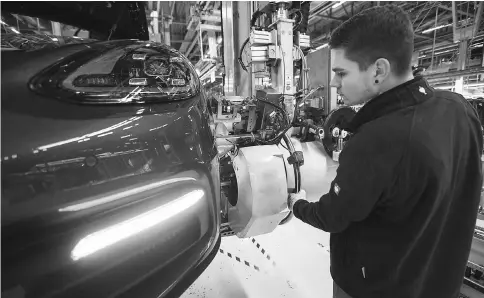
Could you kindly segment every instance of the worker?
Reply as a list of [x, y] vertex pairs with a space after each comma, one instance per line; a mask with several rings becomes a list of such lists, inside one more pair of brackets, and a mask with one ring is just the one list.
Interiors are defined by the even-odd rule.
[[315, 202], [306, 202], [304, 191], [289, 196], [288, 203], [296, 218], [315, 227], [331, 233], [330, 240], [331, 273], [334, 283], [333, 297], [374, 298], [457, 298], [461, 287], [475, 226], [482, 182], [481, 155], [483, 147], [483, 139], [479, 119], [471, 105], [459, 94], [432, 88], [423, 77], [413, 77], [411, 63], [414, 46], [412, 23], [408, 15], [398, 6], [386, 5], [367, 9], [344, 22], [332, 34], [329, 43], [333, 59], [332, 68], [335, 74], [331, 84], [349, 106], [364, 104], [351, 121], [348, 130], [352, 135], [340, 155], [337, 173], [328, 193]]

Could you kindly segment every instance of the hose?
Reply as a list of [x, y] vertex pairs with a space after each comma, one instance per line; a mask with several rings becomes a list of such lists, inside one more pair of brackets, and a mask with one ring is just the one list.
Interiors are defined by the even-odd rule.
[[240, 49], [239, 56], [237, 59], [237, 60], [244, 71], [248, 72], [247, 66], [245, 65], [244, 64], [242, 60], [242, 54], [244, 50], [245, 47], [249, 41], [250, 38], [248, 37], [244, 42], [241, 47]]
[[[295, 180], [295, 193], [298, 193], [301, 189], [301, 178], [300, 167], [299, 165], [296, 161], [293, 165]], [[295, 148], [292, 142], [285, 132], [283, 138], [286, 143], [288, 150], [289, 151], [291, 155], [295, 152]], [[279, 225], [282, 225], [286, 223], [291, 219], [293, 215], [293, 211], [290, 211], [286, 217], [282, 219]]]
[[[296, 161], [293, 165], [295, 180], [295, 193], [298, 193], [301, 189], [301, 178], [300, 167], [299, 165]], [[287, 146], [289, 152], [291, 156], [296, 152], [294, 145], [286, 133], [284, 133], [283, 138]]]
[[254, 13], [252, 16], [250, 24], [251, 27], [255, 27], [255, 24], [260, 17], [261, 16], [265, 13], [259, 10], [255, 12]]

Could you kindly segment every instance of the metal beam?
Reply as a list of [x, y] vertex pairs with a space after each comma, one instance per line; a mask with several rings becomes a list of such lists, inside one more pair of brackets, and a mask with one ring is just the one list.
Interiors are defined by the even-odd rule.
[[455, 71], [447, 72], [431, 74], [429, 75], [424, 75], [425, 78], [430, 80], [431, 79], [448, 78], [452, 78], [465, 76], [470, 75], [484, 73], [484, 67], [479, 67], [481, 68], [469, 69], [471, 70]]
[[330, 9], [333, 4], [328, 5], [327, 1], [324, 1], [316, 7], [310, 10], [310, 14], [309, 18], [308, 23], [310, 23], [317, 18], [318, 14], [319, 14], [323, 13], [329, 9]]
[[457, 33], [457, 22], [456, 5], [455, 1], [452, 1], [452, 10], [453, 28], [453, 34], [454, 42], [456, 41]]
[[[464, 15], [471, 17], [473, 17], [475, 16], [470, 13], [465, 12], [461, 10], [457, 10], [456, 8], [456, 12], [457, 12]], [[438, 5], [438, 7], [448, 11], [453, 11], [452, 7], [448, 7], [444, 5]]]
[[[182, 25], [187, 26], [187, 23], [181, 22], [176, 22], [172, 21], [171, 24], [174, 25]], [[161, 22], [164, 20], [159, 20], [159, 22]]]
[[[424, 31], [426, 28], [427, 27], [435, 24], [435, 18], [433, 18], [433, 19], [426, 22], [427, 23], [421, 24], [418, 28], [418, 32]], [[437, 17], [438, 21], [437, 25], [452, 18], [452, 16], [448, 15], [446, 16], [447, 13], [443, 13]]]
[[336, 21], [343, 22], [349, 19], [346, 17], [338, 18], [326, 15], [319, 14], [317, 15], [316, 16], [316, 17], [328, 19]]
[[235, 63], [234, 38], [233, 11], [233, 1], [222, 1], [222, 20], [224, 31], [223, 29], [224, 53], [224, 61], [223, 61], [225, 70], [224, 89], [224, 95], [228, 96], [232, 96], [236, 95], [234, 87], [235, 73]]
[[202, 15], [201, 18], [202, 21], [217, 22], [221, 22], [221, 17], [220, 15], [216, 16], [218, 15]]
[[480, 24], [482, 20], [482, 16], [484, 12], [483, 10], [484, 8], [484, 3], [482, 0], [479, 5], [479, 6], [476, 17], [475, 21], [475, 25], [474, 32], [473, 36], [476, 36], [479, 30]]
[[176, 1], [171, 1], [170, 14], [172, 16], [173, 16], [175, 9]]
[[[432, 51], [431, 60], [430, 69], [433, 70], [434, 64], [433, 65], [435, 49], [436, 36], [437, 30], [434, 30], [433, 44]], [[439, 8], [437, 6], [436, 10], [435, 23], [434, 28], [438, 27], [437, 26], [438, 20], [438, 10]]]
[[198, 28], [196, 29], [203, 31], [221, 31], [221, 26], [206, 24], [199, 24]]
[[[200, 47], [194, 47], [193, 52], [190, 54], [192, 55], [200, 52]], [[207, 42], [208, 38], [206, 33], [203, 34], [203, 39], [202, 44], [205, 44]]]
[[431, 38], [431, 37], [416, 33], [414, 33], [414, 36], [425, 39], [429, 40], [433, 40], [433, 38]]
[[[453, 43], [453, 41], [451, 40], [446, 41], [440, 42], [435, 44], [435, 50], [440, 50], [444, 49], [453, 48], [457, 47], [457, 44]], [[424, 52], [427, 51], [432, 50], [432, 44], [427, 44], [425, 45], [416, 45], [414, 51]], [[442, 37], [440, 38], [446, 38], [444, 37], [446, 36]]]
[[195, 35], [195, 36], [192, 41], [187, 50], [185, 53], [185, 56], [188, 56], [193, 49], [196, 44], [197, 43], [199, 39], [198, 35]]

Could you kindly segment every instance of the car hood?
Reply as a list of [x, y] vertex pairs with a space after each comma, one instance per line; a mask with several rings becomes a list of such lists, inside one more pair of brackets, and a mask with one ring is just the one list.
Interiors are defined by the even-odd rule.
[[149, 39], [145, 9], [145, 4], [142, 2], [80, 2], [50, 2], [33, 1], [29, 2], [6, 2], [2, 3], [2, 11], [17, 14], [48, 19], [48, 20], [78, 27], [95, 33], [96, 39], [134, 39], [147, 40]]

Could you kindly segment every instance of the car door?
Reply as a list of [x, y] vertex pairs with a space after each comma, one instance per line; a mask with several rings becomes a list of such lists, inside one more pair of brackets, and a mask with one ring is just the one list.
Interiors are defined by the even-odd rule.
[[[220, 244], [220, 188], [218, 159], [213, 137], [208, 121], [206, 105], [197, 75], [187, 59], [174, 50], [158, 44], [133, 40], [115, 41], [71, 45], [35, 51], [2, 51], [1, 113], [2, 199], [2, 297], [178, 297], [197, 278], [214, 258]], [[140, 80], [154, 85], [137, 86]]]

